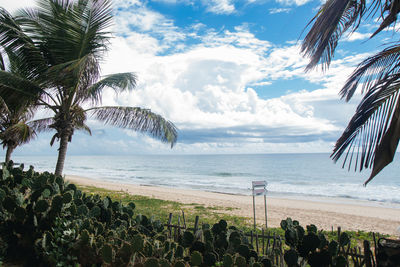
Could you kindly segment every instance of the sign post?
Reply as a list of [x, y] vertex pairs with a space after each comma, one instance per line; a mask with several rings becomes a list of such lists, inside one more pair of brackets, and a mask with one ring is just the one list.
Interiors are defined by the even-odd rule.
[[267, 188], [266, 190], [267, 182], [265, 181], [252, 181], [252, 189], [253, 201], [253, 205], [254, 225], [254, 231], [256, 228], [256, 213], [255, 200], [255, 196], [262, 195], [264, 195], [264, 199], [265, 219], [265, 226], [267, 229], [267, 209], [266, 198]]

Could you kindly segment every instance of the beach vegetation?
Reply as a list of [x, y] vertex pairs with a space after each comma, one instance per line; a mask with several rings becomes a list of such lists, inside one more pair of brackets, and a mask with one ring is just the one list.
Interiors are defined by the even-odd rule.
[[[189, 228], [189, 221], [185, 221], [188, 227], [171, 233], [163, 221], [167, 218], [159, 218], [154, 214], [145, 215], [137, 211], [143, 203], [143, 213], [148, 206], [162, 206], [180, 209], [186, 206], [183, 204], [146, 198], [138, 198], [134, 202], [127, 193], [115, 192], [108, 195], [106, 190], [98, 189], [106, 195], [97, 194], [94, 188], [87, 188], [82, 190], [75, 185], [64, 181], [62, 177], [47, 172], [41, 173], [35, 172], [32, 166], [26, 172], [23, 165], [14, 169], [11, 160], [0, 172], [0, 261], [7, 265], [54, 266], [90, 266], [94, 265], [119, 266], [187, 266], [188, 264], [204, 266], [243, 266], [271, 266], [278, 261], [285, 260], [288, 266], [305, 262], [311, 266], [320, 266], [321, 261], [327, 260], [341, 266], [338, 261], [348, 260], [338, 248], [350, 245], [351, 236], [343, 232], [338, 239], [330, 239], [314, 225], [310, 225], [303, 229], [297, 221], [289, 219], [283, 220], [281, 224], [284, 238], [274, 239], [274, 245], [264, 252], [260, 251], [253, 239], [247, 234], [247, 230], [236, 223], [214, 217], [208, 218], [204, 215], [203, 219], [209, 219], [210, 223], [202, 220], [197, 228]], [[210, 214], [217, 210], [209, 210]], [[193, 207], [193, 203], [187, 204]]]
[[393, 30], [392, 41], [381, 51], [363, 60], [348, 79], [340, 92], [341, 97], [348, 101], [352, 98], [358, 88], [364, 95], [346, 129], [337, 141], [331, 156], [336, 161], [343, 156], [344, 160], [343, 166], [348, 162], [349, 169], [354, 162], [354, 170], [373, 167], [369, 178], [365, 181], [365, 185], [372, 179], [387, 165], [393, 160], [400, 137], [400, 100], [399, 96], [400, 82], [399, 60], [400, 52], [400, 45], [397, 38], [396, 29], [397, 16], [400, 11], [400, 2], [391, 0], [376, 0], [372, 1], [358, 0], [354, 1], [346, 0], [328, 0], [323, 4], [311, 22], [312, 26], [303, 41], [302, 52], [311, 58], [306, 70], [312, 69], [320, 63], [323, 69], [328, 68], [333, 57], [339, 41], [347, 33], [353, 33], [364, 23], [380, 24], [369, 38], [373, 38], [382, 32]]
[[[227, 221], [230, 225], [234, 225], [246, 232], [252, 231], [260, 235], [262, 234], [262, 225], [258, 225], [255, 232], [252, 225], [252, 218], [248, 218], [240, 216], [234, 214], [235, 207], [207, 206], [196, 203], [192, 203], [186, 204], [174, 201], [158, 199], [155, 197], [150, 197], [132, 194], [122, 190], [117, 191], [98, 187], [91, 186], [77, 185], [80, 190], [88, 194], [97, 194], [103, 197], [108, 196], [112, 199], [125, 203], [134, 202], [136, 206], [135, 210], [139, 213], [148, 216], [157, 218], [164, 222], [168, 222], [170, 212], [174, 215], [171, 222], [175, 225], [180, 217], [181, 225], [183, 220], [182, 215], [183, 210], [187, 226], [193, 226], [197, 215], [200, 219], [200, 223], [212, 224], [216, 221], [223, 220]], [[374, 242], [373, 233], [359, 230], [354, 231], [348, 230], [342, 230], [350, 237], [351, 247], [362, 246], [363, 241], [366, 240], [370, 242]], [[338, 229], [320, 229], [319, 231], [323, 233], [329, 240], [338, 240]], [[271, 235], [284, 236], [286, 232], [280, 227], [269, 227], [265, 232]], [[376, 239], [380, 237], [390, 237], [389, 235], [376, 233]]]
[[[86, 123], [88, 117], [101, 121], [107, 125], [131, 129], [142, 133], [146, 133], [173, 146], [177, 139], [177, 130], [173, 123], [154, 113], [150, 110], [138, 107], [120, 106], [99, 106], [103, 91], [107, 88], [111, 88], [117, 93], [135, 88], [137, 79], [134, 73], [121, 73], [108, 75], [102, 77], [100, 73], [100, 64], [109, 46], [111, 34], [108, 30], [112, 22], [112, 11], [111, 2], [107, 0], [85, 0], [79, 1], [37, 0], [37, 8], [20, 10], [14, 17], [4, 9], [0, 9], [0, 45], [6, 53], [10, 52], [17, 57], [19, 62], [23, 62], [23, 69], [29, 69], [29, 76], [14, 78], [12, 74], [1, 71], [0, 88], [0, 95], [6, 102], [22, 94], [27, 98], [37, 99], [38, 105], [51, 115], [38, 121], [36, 129], [45, 130], [54, 130], [55, 133], [49, 144], [59, 141], [58, 157], [55, 172], [56, 176], [62, 174], [69, 141], [70, 143], [75, 130], [81, 130], [91, 135], [90, 129]], [[31, 85], [26, 87], [16, 87], [7, 80], [16, 80], [20, 83]]]
[[[125, 191], [116, 191], [97, 187], [78, 185], [78, 188], [83, 192], [90, 194], [97, 194], [103, 197], [108, 196], [112, 199], [125, 204], [133, 201], [136, 205], [135, 211], [148, 217], [155, 217], [167, 223], [169, 216], [171, 212], [173, 215], [171, 223], [177, 224], [179, 219], [181, 224], [183, 224], [183, 220], [182, 211], [184, 215], [186, 224], [192, 226], [195, 222], [195, 217], [199, 216], [200, 220], [200, 224], [211, 224], [222, 219], [232, 225], [236, 225], [242, 229], [250, 230], [250, 222], [249, 218], [235, 215], [226, 212], [226, 208], [218, 206], [206, 206], [196, 203], [192, 203], [186, 204], [174, 201], [164, 200], [158, 199], [154, 197], [150, 197], [131, 194]], [[281, 235], [284, 232], [280, 231]]]

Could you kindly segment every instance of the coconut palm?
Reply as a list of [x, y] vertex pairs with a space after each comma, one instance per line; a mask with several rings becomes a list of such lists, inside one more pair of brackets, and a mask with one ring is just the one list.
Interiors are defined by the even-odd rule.
[[[7, 104], [0, 95], [0, 139], [4, 149], [6, 149], [5, 163], [10, 161], [12, 152], [14, 151], [16, 147], [30, 141], [36, 134], [32, 127], [32, 122], [30, 121], [33, 117], [33, 111], [34, 105], [30, 105], [34, 102], [25, 101], [21, 95], [14, 101], [9, 101]], [[2, 57], [7, 55], [5, 53], [0, 55], [0, 75], [6, 73], [14, 76], [15, 77], [24, 77], [22, 76], [28, 72], [22, 70], [19, 66], [18, 58], [11, 53], [8, 54], [8, 64], [5, 64], [5, 60]]]
[[[29, 78], [22, 81], [28, 85], [21, 91], [28, 97], [39, 97], [38, 105], [53, 113], [51, 117], [42, 119], [37, 121], [34, 129], [41, 130], [56, 130], [51, 142], [52, 145], [56, 139], [60, 142], [55, 174], [61, 176], [68, 146], [75, 130], [83, 130], [90, 133], [90, 128], [85, 124], [88, 117], [100, 120], [109, 125], [131, 129], [149, 134], [154, 137], [173, 146], [177, 139], [177, 129], [172, 123], [147, 109], [136, 107], [100, 106], [102, 93], [105, 88], [112, 88], [117, 92], [134, 89], [136, 82], [136, 76], [132, 73], [122, 73], [109, 75], [104, 77], [100, 77], [100, 63], [104, 54], [107, 50], [111, 35], [106, 30], [112, 23], [112, 9], [109, 0], [38, 0], [38, 8], [21, 10], [14, 18], [4, 10], [0, 12], [0, 45], [15, 53], [31, 72]], [[12, 92], [21, 92], [20, 87], [13, 87], [7, 84], [7, 79], [13, 81], [12, 77], [0, 78], [0, 96]], [[14, 94], [8, 94], [12, 98]]]
[[6, 150], [5, 163], [9, 162], [11, 158], [11, 155], [15, 148], [18, 146], [28, 142], [36, 135], [33, 129], [29, 124], [29, 120], [33, 117], [33, 113], [25, 107], [10, 107], [6, 104], [2, 98], [0, 98], [0, 137], [1, 143]]
[[[400, 101], [399, 97], [400, 79], [400, 45], [397, 34], [393, 34], [393, 43], [378, 53], [362, 61], [349, 78], [340, 92], [343, 99], [350, 100], [357, 88], [361, 88], [364, 95], [354, 115], [342, 135], [337, 141], [331, 156], [336, 162], [342, 155], [345, 155], [343, 166], [347, 163], [350, 170], [351, 163], [355, 162], [354, 169], [372, 168], [371, 174], [365, 185], [387, 165], [393, 160], [400, 136]], [[373, 21], [377, 19], [380, 24], [377, 30], [371, 34], [371, 39], [382, 31], [394, 26], [397, 20], [397, 15], [400, 11], [400, 1], [394, 0], [373, 0], [368, 2], [364, 0], [327, 0], [312, 21], [313, 25], [304, 40], [302, 46], [303, 53], [311, 58], [307, 70], [322, 62], [322, 69], [328, 68], [339, 40], [345, 32], [355, 31], [359, 26], [367, 20]]]

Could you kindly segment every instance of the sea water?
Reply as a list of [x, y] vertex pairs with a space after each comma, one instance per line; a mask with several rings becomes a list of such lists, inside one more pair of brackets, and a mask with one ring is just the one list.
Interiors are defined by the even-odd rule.
[[[341, 168], [341, 164], [334, 164], [327, 154], [259, 154], [253, 155], [242, 154], [238, 155], [146, 155], [124, 156], [67, 156], [64, 169], [65, 175], [74, 175], [119, 183], [150, 185], [201, 190], [235, 194], [251, 195], [251, 181], [266, 180], [268, 194], [277, 197], [301, 198], [352, 199], [385, 204], [400, 208], [400, 181], [398, 173], [400, 165], [399, 155], [395, 158], [394, 162], [381, 172], [365, 188], [362, 183], [369, 177], [370, 169], [360, 173]], [[25, 166], [33, 165], [37, 171], [48, 171], [53, 172], [57, 157], [41, 156], [15, 156], [13, 161], [26, 164]]]

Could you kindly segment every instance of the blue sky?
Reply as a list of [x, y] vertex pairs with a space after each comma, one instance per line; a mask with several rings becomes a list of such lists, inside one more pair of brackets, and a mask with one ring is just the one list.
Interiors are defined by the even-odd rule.
[[[297, 0], [197, 0], [128, 0], [115, 0], [114, 5], [115, 15], [114, 38], [102, 65], [103, 74], [132, 71], [138, 75], [138, 86], [134, 91], [117, 95], [110, 89], [103, 94], [103, 105], [139, 106], [160, 114], [174, 123], [179, 129], [178, 143], [172, 150], [165, 144], [146, 136], [131, 131], [111, 128], [90, 119], [93, 136], [77, 133], [73, 137], [68, 154], [79, 154], [204, 153], [289, 153], [330, 152], [352, 115], [360, 98], [358, 94], [349, 104], [339, 99], [338, 92], [356, 65], [367, 56], [379, 50], [393, 33], [387, 32], [372, 40], [367, 39], [377, 26], [373, 20], [363, 25], [354, 33], [343, 38], [330, 69], [323, 74], [319, 69], [305, 73], [304, 68], [308, 62], [299, 52], [299, 46], [307, 31], [301, 33], [320, 6], [321, 1]], [[50, 148], [49, 144], [52, 133], [38, 135], [35, 141], [17, 149], [16, 155], [43, 154], [56, 154], [56, 147]], [[11, 1], [0, 0], [0, 5], [12, 12], [21, 6], [34, 6], [34, 1], [28, 0]]]

